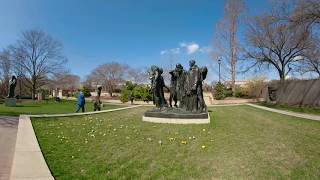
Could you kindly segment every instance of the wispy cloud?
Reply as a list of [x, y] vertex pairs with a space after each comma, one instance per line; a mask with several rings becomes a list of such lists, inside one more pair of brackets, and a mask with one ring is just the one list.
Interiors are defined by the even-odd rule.
[[161, 50], [160, 53], [161, 55], [172, 54], [176, 54], [185, 53], [189, 55], [197, 53], [209, 53], [211, 50], [211, 48], [207, 46], [203, 46], [201, 47], [198, 43], [194, 42], [181, 42], [180, 44], [179, 42], [179, 47], [170, 49]]
[[171, 48], [173, 49], [161, 50], [160, 53], [161, 55], [170, 54], [179, 54], [180, 52], [180, 48]]
[[180, 43], [180, 47], [185, 49], [188, 55], [189, 54], [193, 54], [197, 52], [197, 50], [198, 52], [200, 48], [199, 44], [198, 44], [194, 42], [189, 42], [191, 43]]

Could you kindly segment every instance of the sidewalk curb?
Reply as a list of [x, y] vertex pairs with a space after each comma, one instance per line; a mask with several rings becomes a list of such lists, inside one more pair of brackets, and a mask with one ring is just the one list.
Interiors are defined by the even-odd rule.
[[316, 121], [320, 121], [320, 116], [308, 114], [299, 113], [293, 112], [271, 108], [258, 105], [249, 103], [247, 103], [247, 105], [253, 107], [268, 111], [277, 113], [286, 115], [295, 117], [307, 119]]

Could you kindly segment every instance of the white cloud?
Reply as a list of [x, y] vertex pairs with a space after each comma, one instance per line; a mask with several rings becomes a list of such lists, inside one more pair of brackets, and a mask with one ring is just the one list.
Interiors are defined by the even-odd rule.
[[200, 48], [199, 44], [198, 44], [194, 42], [189, 42], [191, 43], [180, 43], [180, 47], [185, 48], [187, 52], [187, 54], [193, 54], [197, 52]]
[[160, 53], [161, 55], [170, 54], [179, 54], [180, 52], [180, 48], [171, 48], [173, 49], [161, 50]]
[[210, 53], [212, 49], [210, 47], [206, 46], [199, 47], [201, 46], [195, 42], [181, 42], [183, 43], [179, 43], [179, 47], [170, 49], [161, 50], [160, 53], [161, 55], [172, 54], [181, 54], [179, 53], [184, 52], [188, 54], [189, 55], [199, 52], [202, 53]]

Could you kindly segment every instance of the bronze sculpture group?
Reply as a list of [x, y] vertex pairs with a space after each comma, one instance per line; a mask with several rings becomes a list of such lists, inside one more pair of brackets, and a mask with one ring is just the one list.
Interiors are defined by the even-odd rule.
[[184, 70], [182, 64], [177, 64], [174, 70], [170, 71], [169, 73], [171, 76], [170, 88], [166, 87], [164, 82], [163, 75], [162, 77], [163, 72], [162, 68], [156, 66], [152, 66], [150, 70], [149, 75], [151, 82], [151, 89], [153, 97], [153, 101], [158, 111], [165, 111], [169, 107], [167, 102], [164, 96], [164, 88], [168, 89], [170, 92], [169, 104], [172, 109], [172, 103], [174, 102], [173, 106], [177, 109], [182, 110], [186, 112], [199, 113], [206, 112], [207, 108], [203, 96], [203, 91], [202, 86], [203, 82], [206, 78], [208, 70], [207, 67], [197, 67], [195, 60], [189, 60], [189, 66], [190, 66], [188, 71]]

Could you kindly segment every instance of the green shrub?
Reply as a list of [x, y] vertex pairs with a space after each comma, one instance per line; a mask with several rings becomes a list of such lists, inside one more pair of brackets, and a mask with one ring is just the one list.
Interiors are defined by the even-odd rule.
[[87, 86], [83, 86], [83, 88], [81, 89], [85, 97], [90, 97], [91, 95], [90, 90]]
[[131, 93], [131, 91], [127, 89], [123, 88], [121, 91], [120, 101], [123, 103], [130, 101], [129, 100], [129, 96]]
[[235, 97], [239, 97], [240, 98], [244, 97], [248, 97], [248, 88], [246, 87], [236, 87], [235, 92]]
[[133, 83], [129, 81], [127, 81], [125, 85], [122, 89], [121, 92], [120, 101], [124, 103], [130, 101], [130, 95], [133, 94], [135, 100], [142, 101], [150, 101], [152, 100], [152, 96], [150, 92], [148, 87], [143, 85], [138, 85]]
[[216, 84], [214, 88], [214, 99], [219, 100], [221, 100], [225, 98], [226, 97], [225, 94], [225, 89], [226, 89], [224, 85], [220, 82], [216, 83]]
[[225, 97], [232, 97], [233, 96], [233, 92], [231, 88], [227, 88], [229, 89], [225, 89], [225, 92], [224, 90]]

